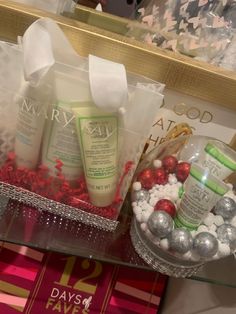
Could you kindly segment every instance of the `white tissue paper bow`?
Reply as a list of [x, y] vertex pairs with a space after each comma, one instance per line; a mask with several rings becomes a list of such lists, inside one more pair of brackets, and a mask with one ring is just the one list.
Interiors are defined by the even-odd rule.
[[89, 54], [89, 73], [90, 87], [93, 99], [97, 106], [107, 111], [115, 112], [116, 111], [125, 104], [128, 98], [128, 87], [127, 82], [126, 71], [124, 65], [103, 59], [97, 57]]
[[67, 64], [73, 66], [79, 66], [80, 62], [80, 57], [76, 53], [72, 47], [68, 40], [62, 31], [56, 23], [52, 20], [48, 18], [44, 18], [38, 20], [31, 25], [25, 32], [21, 41], [23, 52], [23, 63], [24, 70], [25, 80], [29, 82], [35, 86], [39, 85], [41, 79], [46, 75], [49, 70], [56, 62], [61, 63]]
[[[38, 86], [41, 81], [53, 66], [56, 63], [60, 63], [79, 68], [83, 58], [79, 57], [58, 25], [52, 20], [48, 18], [44, 18], [36, 21], [27, 29], [21, 41], [23, 52], [25, 80], [29, 82], [31, 86]], [[89, 58], [89, 73], [90, 87], [93, 100], [96, 105], [97, 106], [106, 111], [118, 111], [118, 109], [124, 105], [128, 97], [128, 88], [125, 68], [123, 65], [107, 60], [90, 55]]]

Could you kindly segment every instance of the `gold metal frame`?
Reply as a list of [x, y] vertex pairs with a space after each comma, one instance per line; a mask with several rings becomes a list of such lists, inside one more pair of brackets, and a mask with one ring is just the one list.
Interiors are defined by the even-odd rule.
[[236, 73], [229, 71], [198, 61], [194, 60], [189, 57], [151, 46], [109, 31], [66, 17], [52, 14], [30, 7], [4, 0], [0, 0], [0, 38], [11, 41], [16, 41], [18, 35], [22, 35], [29, 25], [37, 19], [41, 17], [46, 17], [53, 18], [60, 26], [78, 53], [83, 56], [87, 56], [89, 53], [118, 62], [125, 64], [128, 71], [137, 73], [165, 83], [168, 88], [209, 101], [236, 110]]
[[97, 27], [104, 30], [110, 31], [117, 34], [124, 35], [126, 34], [128, 29], [127, 26], [130, 22], [127, 18], [124, 18], [104, 12], [97, 11], [91, 8], [81, 5], [77, 5], [73, 13], [69, 15], [72, 17], [70, 18], [76, 19], [81, 22]]

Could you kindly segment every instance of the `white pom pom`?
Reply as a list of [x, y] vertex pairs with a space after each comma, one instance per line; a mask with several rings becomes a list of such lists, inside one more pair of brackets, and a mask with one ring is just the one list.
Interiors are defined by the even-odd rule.
[[197, 232], [195, 231], [197, 230], [194, 230], [190, 231], [191, 234], [193, 238], [194, 238]]
[[211, 258], [214, 260], [218, 260], [220, 257], [219, 252], [218, 252]]
[[156, 168], [160, 168], [162, 165], [162, 161], [157, 159], [153, 161], [153, 166]]
[[214, 221], [214, 219], [215, 215], [213, 213], [209, 213], [207, 217], [205, 218], [203, 222], [206, 226], [210, 226], [213, 225]]
[[171, 197], [171, 201], [175, 203], [179, 198], [178, 194], [173, 192], [173, 194], [172, 192], [170, 199]]
[[167, 194], [163, 197], [166, 199], [171, 201], [171, 197]]
[[150, 216], [150, 212], [148, 211], [143, 211], [141, 215], [141, 222], [142, 222], [146, 223], [148, 220]]
[[176, 206], [178, 209], [180, 206], [181, 200], [180, 198], [178, 201], [177, 199]]
[[156, 191], [153, 187], [152, 190], [149, 190], [150, 199], [152, 197], [155, 197], [156, 193]]
[[149, 203], [151, 206], [155, 206], [156, 204], [159, 199], [155, 197], [151, 197], [149, 201]]
[[143, 231], [146, 231], [148, 228], [146, 223], [141, 223], [140, 226]]
[[142, 220], [142, 215], [143, 214], [140, 213], [136, 214], [136, 218], [138, 222], [141, 222]]
[[168, 250], [169, 248], [169, 242], [167, 238], [165, 238], [161, 240], [160, 243], [160, 247], [164, 250]]
[[171, 174], [169, 174], [168, 179], [168, 183], [171, 185], [173, 185], [177, 183], [177, 177], [176, 179], [175, 175]]
[[165, 188], [165, 186], [163, 185], [158, 185], [158, 190], [156, 191], [160, 192], [158, 191], [163, 191]]
[[231, 183], [227, 183], [227, 185], [232, 192], [233, 189], [233, 185]]
[[196, 252], [191, 252], [191, 257], [189, 258], [193, 261], [197, 261], [196, 262], [200, 260], [200, 256], [195, 253]]
[[133, 206], [133, 211], [135, 215], [137, 215], [141, 214], [142, 210], [141, 207], [137, 206], [135, 206], [134, 208]]
[[158, 246], [160, 245], [160, 239], [156, 237], [155, 236], [152, 240], [153, 243]]
[[223, 196], [225, 197], [229, 197], [235, 200], [236, 202], [236, 196], [232, 190], [230, 190]]
[[182, 258], [185, 260], [190, 260], [192, 256], [192, 255], [191, 251], [190, 251], [186, 252], [186, 253], [182, 255]]
[[212, 230], [208, 230], [209, 233], [213, 235], [213, 236], [217, 238], [217, 233], [216, 232]]
[[141, 209], [146, 211], [149, 205], [146, 200], [141, 201], [143, 200], [139, 201], [139, 205], [141, 208]]
[[136, 181], [137, 182], [134, 182], [132, 186], [134, 191], [140, 191], [142, 187], [140, 182]]
[[220, 215], [215, 215], [214, 218], [214, 223], [216, 226], [220, 226], [220, 225], [224, 224], [224, 220], [222, 216]]
[[236, 228], [236, 216], [234, 216], [231, 221], [231, 223], [230, 221], [231, 225], [235, 226]]
[[211, 225], [208, 229], [210, 231], [216, 231], [217, 228], [215, 224]]
[[151, 207], [151, 205], [146, 203], [146, 202], [141, 203], [143, 204], [139, 204], [139, 208], [140, 207], [142, 212], [145, 213], [149, 212], [150, 215], [152, 213], [154, 209], [152, 205]]
[[203, 225], [200, 225], [197, 230], [196, 233], [204, 232], [208, 232], [208, 230], [207, 226]]
[[152, 242], [155, 237], [148, 228], [145, 232], [146, 235]]
[[172, 188], [170, 184], [167, 183], [167, 184], [162, 187], [164, 187], [164, 191], [168, 191]]
[[158, 191], [156, 194], [156, 198], [157, 196], [160, 200], [161, 199], [165, 197], [165, 193], [163, 191]]
[[220, 243], [222, 242], [218, 241], [218, 252], [220, 257], [222, 257], [230, 255], [230, 249], [229, 245], [225, 243]]
[[150, 214], [154, 211], [154, 206], [151, 206], [149, 203], [147, 206], [147, 210], [151, 213]]

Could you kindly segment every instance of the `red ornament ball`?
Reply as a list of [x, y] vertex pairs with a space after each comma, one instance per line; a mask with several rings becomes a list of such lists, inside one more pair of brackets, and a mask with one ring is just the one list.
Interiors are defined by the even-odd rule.
[[178, 162], [177, 158], [171, 155], [167, 155], [169, 156], [165, 156], [162, 160], [162, 165], [166, 172], [169, 173], [174, 173], [177, 165], [178, 163]]
[[156, 204], [154, 208], [154, 210], [160, 210], [164, 211], [169, 214], [172, 218], [175, 217], [176, 213], [176, 208], [175, 206], [170, 200], [166, 199], [162, 199], [160, 200], [156, 203]]
[[168, 175], [164, 168], [162, 167], [155, 169], [152, 171], [154, 172], [155, 184], [164, 185], [168, 182]]
[[175, 173], [177, 178], [180, 182], [184, 182], [187, 178], [189, 174], [190, 170], [190, 164], [187, 162], [180, 162], [176, 167]]
[[147, 169], [142, 170], [139, 174], [137, 178], [137, 181], [139, 181], [144, 189], [151, 189], [155, 184], [155, 180], [153, 170], [149, 168], [145, 168]]

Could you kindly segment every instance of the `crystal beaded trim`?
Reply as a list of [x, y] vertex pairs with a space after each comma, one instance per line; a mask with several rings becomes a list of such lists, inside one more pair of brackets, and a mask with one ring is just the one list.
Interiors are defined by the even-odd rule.
[[2, 182], [0, 182], [0, 194], [14, 200], [37, 209], [40, 211], [46, 211], [65, 218], [69, 219], [91, 226], [107, 231], [114, 231], [116, 228], [119, 222], [114, 220], [108, 219], [95, 214], [93, 214], [86, 212], [81, 209], [75, 208], [71, 206], [54, 201], [22, 188], [18, 187]]
[[203, 263], [199, 263], [189, 262], [183, 261], [183, 264], [180, 264], [180, 259], [175, 261], [174, 257], [170, 257], [171, 261], [169, 261], [165, 258], [158, 256], [157, 248], [153, 251], [153, 245], [150, 240], [147, 239], [140, 228], [136, 220], [137, 219], [133, 219], [130, 232], [132, 242], [135, 249], [139, 256], [149, 265], [155, 270], [166, 275], [174, 277], [180, 277], [184, 278], [186, 277], [190, 277], [196, 273], [203, 265]]

